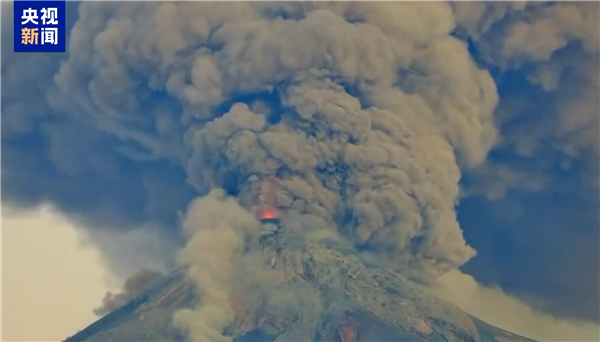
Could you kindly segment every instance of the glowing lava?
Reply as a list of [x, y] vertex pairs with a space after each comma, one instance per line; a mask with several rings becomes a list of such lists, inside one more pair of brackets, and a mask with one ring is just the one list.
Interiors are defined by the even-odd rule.
[[277, 209], [277, 193], [279, 184], [275, 177], [269, 177], [264, 179], [261, 183], [261, 187], [259, 195], [259, 213], [258, 218], [262, 221], [271, 221], [279, 219], [279, 213]]
[[268, 219], [274, 219], [278, 218], [278, 216], [276, 210], [272, 209], [265, 209], [261, 212], [260, 217], [261, 220]]

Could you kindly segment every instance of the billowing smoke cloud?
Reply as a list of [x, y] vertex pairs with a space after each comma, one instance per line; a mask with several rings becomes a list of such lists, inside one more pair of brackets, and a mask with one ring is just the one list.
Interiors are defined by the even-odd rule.
[[[183, 151], [190, 151], [185, 163], [190, 181], [202, 194], [218, 186], [237, 194], [237, 184], [253, 174], [264, 175], [281, 171], [288, 210], [318, 216], [366, 250], [379, 253], [392, 266], [423, 280], [432, 278], [467, 261], [475, 253], [463, 240], [453, 209], [458, 195], [459, 165], [470, 166], [481, 163], [494, 140], [492, 113], [498, 99], [489, 73], [476, 67], [464, 43], [448, 35], [453, 28], [452, 10], [447, 4], [397, 5], [346, 4], [334, 6], [333, 10], [292, 5], [158, 3], [117, 5], [108, 3], [83, 5], [71, 39], [70, 56], [57, 75], [57, 82], [84, 106], [102, 128], [144, 148], [138, 152], [181, 161]], [[246, 103], [235, 103], [224, 113], [214, 106], [240, 95], [262, 93], [272, 101], [261, 102], [266, 111], [254, 113]], [[171, 96], [160, 104], [167, 107], [173, 97], [180, 101], [169, 113], [144, 110], [143, 94], [154, 91]], [[431, 12], [433, 25], [421, 21], [419, 33], [399, 23], [414, 13]], [[273, 18], [273, 11], [279, 15], [300, 16], [296, 21]], [[177, 26], [165, 24], [164, 16], [176, 16]], [[141, 127], [155, 127], [156, 134], [145, 133]], [[349, 23], [344, 16], [358, 16], [357, 23]], [[190, 122], [190, 128], [177, 127], [176, 122]], [[177, 144], [185, 128], [185, 146]], [[92, 18], [99, 25], [87, 25]], [[134, 78], [143, 74], [144, 81]]]
[[[561, 182], [566, 172], [571, 171], [579, 178], [562, 187], [579, 187], [578, 192], [590, 185], [596, 188], [600, 185], [598, 175], [600, 144], [598, 131], [599, 121], [599, 75], [600, 42], [599, 34], [600, 10], [597, 3], [576, 2], [558, 4], [536, 3], [514, 3], [510, 5], [498, 3], [459, 3], [453, 4], [461, 28], [475, 41], [483, 63], [507, 71], [506, 81], [500, 80], [501, 102], [495, 119], [502, 130], [502, 136], [496, 149], [513, 153], [522, 159], [529, 158], [530, 163], [513, 163], [511, 176], [502, 171], [506, 189], [491, 190], [499, 196], [498, 190], [506, 191], [528, 185], [533, 177], [521, 177], [526, 174], [542, 174], [547, 178], [545, 182]], [[490, 177], [490, 168], [486, 167], [485, 171], [477, 173], [477, 178]], [[513, 70], [521, 71], [517, 78]], [[524, 82], [534, 87], [523, 87]], [[507, 169], [504, 164], [497, 167]], [[597, 197], [595, 189], [592, 197]], [[553, 168], [563, 171], [557, 173]]]
[[157, 271], [146, 269], [141, 269], [125, 282], [123, 288], [122, 292], [118, 293], [107, 292], [102, 301], [102, 306], [94, 309], [94, 313], [99, 316], [103, 316], [106, 314], [127, 304], [132, 300], [151, 284], [164, 275], [163, 273]]
[[186, 233], [189, 237], [189, 241], [180, 254], [180, 262], [189, 267], [188, 274], [201, 291], [201, 301], [196, 309], [186, 309], [178, 311], [174, 317], [175, 324], [187, 328], [191, 337], [195, 341], [222, 341], [228, 339], [222, 335], [222, 330], [233, 322], [235, 313], [230, 303], [234, 293], [235, 268], [240, 264], [245, 235], [249, 235], [249, 231], [256, 230], [259, 224], [253, 215], [238, 204], [234, 198], [226, 198], [223, 190], [213, 190], [207, 196], [197, 199], [191, 204], [183, 224]]
[[[538, 173], [555, 180], [554, 165], [575, 169], [597, 184], [597, 135], [590, 127], [597, 123], [597, 79], [589, 70], [597, 70], [597, 4], [363, 3], [137, 3], [87, 2], [79, 5], [79, 18], [70, 33], [68, 58], [45, 63], [54, 79], [34, 97], [50, 109], [51, 121], [26, 108], [27, 116], [11, 115], [11, 124], [2, 128], [3, 136], [17, 135], [3, 151], [9, 156], [10, 199], [30, 204], [51, 198], [75, 214], [93, 222], [95, 226], [155, 227], [175, 250], [182, 235], [189, 239], [180, 261], [192, 267], [191, 276], [206, 296], [201, 307], [180, 313], [175, 320], [188, 327], [195, 339], [221, 339], [221, 329], [232, 321], [232, 312], [225, 300], [231, 292], [231, 272], [242, 241], [242, 231], [255, 222], [247, 211], [253, 204], [249, 178], [276, 174], [282, 185], [278, 202], [284, 213], [298, 219], [287, 228], [308, 234], [318, 228], [340, 234], [362, 253], [372, 253], [385, 265], [422, 282], [430, 282], [468, 262], [476, 253], [465, 241], [454, 210], [461, 196], [484, 194], [500, 197], [527, 182], [531, 191], [540, 191], [552, 184]], [[527, 110], [518, 96], [506, 96], [493, 80], [520, 70], [528, 87], [539, 87], [549, 110], [546, 116]], [[37, 123], [47, 144], [39, 159], [16, 161], [33, 145], [21, 142]], [[177, 211], [197, 194], [209, 196], [192, 204], [182, 233], [175, 228]], [[62, 182], [28, 182], [40, 164]], [[22, 92], [14, 92], [1, 106], [18, 114]], [[488, 158], [490, 150], [536, 161], [527, 163]], [[79, 189], [92, 190], [93, 200], [75, 204]], [[216, 190], [222, 188], [227, 195], [237, 196], [242, 207]], [[578, 167], [577, 161], [592, 155], [594, 161]], [[70, 184], [70, 194], [60, 191], [57, 184]], [[461, 193], [459, 182], [466, 172], [467, 180]], [[3, 90], [10, 69], [3, 68]], [[585, 80], [572, 88], [573, 80]]]
[[[189, 241], [179, 254], [179, 264], [187, 268], [187, 276], [198, 286], [200, 301], [194, 308], [178, 310], [174, 316], [174, 323], [188, 331], [191, 339], [195, 341], [223, 341], [232, 338], [223, 332], [234, 327], [234, 323], [245, 324], [235, 320], [236, 315], [244, 314], [248, 310], [258, 319], [260, 311], [265, 310], [287, 324], [293, 322], [282, 337], [288, 340], [306, 340], [312, 338], [311, 332], [316, 329], [322, 310], [319, 290], [311, 287], [296, 286], [290, 279], [297, 271], [300, 261], [294, 261], [290, 255], [279, 257], [283, 260], [276, 261], [280, 246], [269, 245], [267, 236], [272, 236], [274, 227], [264, 226], [256, 218], [254, 213], [241, 206], [237, 198], [228, 196], [222, 189], [214, 189], [208, 194], [193, 201], [187, 211], [182, 224]], [[308, 325], [314, 328], [308, 331], [294, 328], [294, 325], [301, 327]], [[287, 228], [295, 227], [293, 223], [286, 223]]]
[[[462, 225], [468, 240], [482, 253], [464, 269], [476, 273], [478, 280], [498, 284], [534, 304], [538, 309], [549, 310], [558, 315], [589, 319], [596, 322], [600, 319], [598, 233], [598, 201], [600, 162], [599, 120], [600, 116], [600, 51], [599, 47], [600, 19], [600, 4], [591, 2], [533, 3], [452, 3], [461, 33], [470, 39], [480, 63], [496, 70], [500, 101], [495, 116], [496, 125], [500, 128], [500, 136], [485, 164], [467, 173], [463, 183], [464, 197], [484, 195], [489, 203], [478, 203], [468, 198], [461, 207]], [[507, 204], [519, 211], [500, 215], [488, 215]], [[522, 281], [525, 273], [538, 281]], [[488, 228], [486, 234], [481, 234], [482, 223]], [[512, 257], [499, 256], [509, 249]]]
[[[68, 53], [36, 54], [13, 53], [13, 2], [2, 2], [2, 183], [2, 201], [17, 208], [32, 209], [49, 204], [82, 226], [90, 228], [89, 234], [92, 240], [103, 252], [104, 261], [117, 278], [126, 279], [142, 267], [161, 267], [173, 260], [176, 249], [180, 246], [181, 238], [176, 228], [178, 211], [186, 205], [196, 192], [183, 181], [185, 174], [180, 168], [168, 163], [138, 163], [127, 154], [133, 150], [124, 146], [123, 141], [99, 129], [92, 117], [69, 95], [61, 91], [54, 80], [62, 62], [68, 57]], [[66, 18], [67, 40], [71, 38], [79, 6], [78, 2], [70, 1], [66, 3]]]

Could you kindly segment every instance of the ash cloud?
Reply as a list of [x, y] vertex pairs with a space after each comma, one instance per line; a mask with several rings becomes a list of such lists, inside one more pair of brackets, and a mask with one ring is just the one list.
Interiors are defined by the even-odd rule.
[[[308, 8], [299, 20], [286, 20], [270, 17], [268, 5], [235, 4], [129, 4], [122, 6], [108, 3], [81, 6], [79, 22], [74, 27], [69, 57], [55, 78], [109, 132], [142, 145], [147, 152], [158, 158], [180, 158], [171, 151], [189, 150], [185, 164], [190, 181], [201, 194], [220, 186], [235, 194], [236, 188], [224, 178], [234, 173], [241, 181], [253, 174], [266, 175], [285, 168], [282, 187], [291, 199], [290, 210], [320, 217], [367, 250], [378, 252], [390, 264], [418, 278], [430, 279], [460, 265], [475, 254], [463, 239], [454, 211], [459, 190], [460, 166], [472, 166], [482, 162], [493, 141], [495, 129], [491, 119], [497, 100], [494, 83], [488, 72], [476, 67], [463, 43], [449, 35], [453, 21], [451, 8], [447, 4], [380, 7], [368, 4], [339, 6], [334, 9]], [[183, 132], [183, 126], [149, 136], [141, 127], [154, 125], [158, 119], [152, 111], [137, 115], [143, 105], [140, 94], [151, 90], [165, 93], [180, 100], [181, 110], [171, 110], [167, 122], [191, 122], [185, 133], [184, 146], [172, 145], [173, 134]], [[281, 109], [277, 119], [251, 111], [245, 103], [234, 104], [223, 114], [214, 113], [215, 105], [236, 95], [270, 92]], [[413, 67], [421, 69], [420, 92], [408, 94], [395, 86], [394, 70]], [[413, 13], [432, 10], [441, 22], [417, 33], [395, 22]], [[274, 5], [277, 13], [297, 14], [298, 8]], [[164, 25], [164, 15], [177, 16], [180, 26]], [[358, 15], [362, 22], [349, 23], [345, 15]], [[111, 24], [86, 25], [90, 19]], [[345, 88], [352, 83], [356, 89], [354, 95]], [[343, 224], [336, 218], [345, 216], [349, 220]], [[142, 83], [133, 77], [142, 73]]]
[[244, 239], [249, 232], [258, 228], [259, 224], [253, 214], [240, 206], [234, 198], [227, 198], [225, 192], [219, 189], [211, 191], [207, 196], [196, 199], [190, 206], [186, 217], [183, 223], [184, 230], [189, 238], [188, 242], [179, 255], [179, 262], [183, 265], [188, 267], [188, 275], [199, 288], [201, 296], [200, 302], [195, 309], [183, 309], [176, 312], [173, 319], [175, 324], [187, 329], [192, 339], [196, 341], [222, 341], [228, 339], [223, 334], [223, 330], [234, 321], [235, 313], [230, 304], [231, 299], [234, 295], [235, 272], [241, 261]]
[[[459, 211], [466, 237], [482, 253], [464, 268], [480, 281], [499, 284], [538, 309], [550, 311], [554, 314], [597, 322], [600, 317], [598, 282], [600, 271], [598, 263], [598, 202], [600, 159], [599, 119], [600, 115], [599, 60], [600, 9], [597, 3], [578, 2], [562, 3], [453, 3], [461, 33], [471, 40], [473, 49], [478, 52], [478, 63], [495, 71], [500, 100], [495, 116], [496, 126], [500, 128], [499, 138], [484, 165], [466, 173], [463, 179], [463, 203]], [[520, 214], [505, 216], [490, 213], [506, 205], [521, 207]], [[522, 281], [523, 274], [533, 274], [538, 281]], [[503, 250], [511, 250], [512, 258], [498, 257]], [[479, 233], [481, 223], [488, 227], [486, 234]], [[495, 235], [502, 242], [492, 242]]]
[[[124, 147], [123, 141], [100, 129], [95, 120], [68, 94], [62, 92], [53, 78], [69, 53], [37, 54], [19, 54], [13, 52], [13, 3], [3, 1], [2, 9], [2, 201], [12, 206], [29, 209], [49, 204], [90, 230], [93, 242], [101, 249], [104, 261], [117, 278], [125, 279], [143, 266], [160, 267], [172, 260], [182, 240], [176, 229], [177, 213], [197, 192], [180, 180], [186, 176], [182, 170], [164, 162], [140, 163], [125, 153], [119, 153]], [[71, 39], [80, 3], [69, 1], [66, 5], [66, 18], [67, 40]], [[148, 249], [148, 242], [162, 240], [162, 248]], [[134, 145], [129, 151], [137, 151]]]
[[[551, 169], [574, 172], [580, 179], [581, 184], [568, 184], [576, 187], [599, 186], [598, 169], [600, 149], [600, 142], [598, 137], [600, 89], [598, 76], [600, 52], [599, 41], [600, 10], [597, 3], [575, 2], [571, 3], [488, 3], [453, 3], [457, 18], [466, 17], [458, 26], [473, 40], [479, 55], [480, 62], [503, 71], [503, 76], [497, 81], [501, 100], [494, 120], [503, 131], [494, 150], [508, 151], [522, 159], [527, 159], [530, 163], [512, 163], [511, 168], [517, 173], [532, 173], [550, 175], [553, 182], [565, 179], [564, 174]], [[507, 182], [507, 191], [528, 182]], [[484, 172], [479, 178], [487, 177], [488, 173]]]
[[164, 274], [160, 272], [148, 269], [142, 269], [125, 281], [122, 292], [117, 293], [107, 292], [103, 298], [101, 306], [93, 310], [96, 315], [103, 316], [127, 304], [132, 300], [151, 284], [157, 280], [164, 276]]
[[[226, 332], [237, 324], [244, 324], [235, 320], [236, 315], [248, 310], [253, 311], [248, 314], [259, 319], [258, 311], [265, 310], [287, 324], [293, 322], [283, 336], [287, 340], [304, 340], [312, 338], [308, 333], [316, 329], [322, 310], [319, 291], [315, 288], [298, 286], [289, 281], [300, 266], [301, 261], [287, 255], [275, 265], [276, 258], [270, 259], [261, 246], [264, 242], [263, 238], [270, 233], [256, 218], [254, 213], [241, 205], [238, 198], [229, 196], [223, 189], [213, 189], [205, 196], [196, 198], [188, 208], [182, 223], [188, 242], [178, 255], [178, 264], [187, 268], [187, 275], [197, 287], [200, 301], [194, 308], [178, 310], [173, 317], [174, 324], [186, 329], [191, 339], [195, 341], [223, 341], [232, 339]], [[313, 330], [294, 329], [294, 326], [304, 327], [308, 324], [312, 325]], [[271, 249], [272, 255], [278, 254], [277, 250]], [[289, 228], [293, 224], [283, 224]]]
[[[100, 237], [106, 229], [122, 234], [151, 227], [156, 240], [165, 238], [168, 247], [157, 254], [170, 260], [187, 240], [180, 262], [210, 269], [210, 253], [191, 258], [195, 243], [220, 242], [227, 257], [234, 258], [240, 238], [236, 229], [252, 221], [234, 220], [225, 231], [197, 230], [208, 240], [197, 242], [191, 232], [177, 228], [177, 214], [194, 196], [210, 194], [204, 202], [217, 201], [210, 213], [234, 206], [215, 189], [237, 197], [247, 210], [253, 205], [247, 179], [277, 173], [282, 187], [279, 203], [285, 213], [298, 218], [292, 228], [312, 235], [314, 225], [342, 236], [361, 253], [373, 254], [386, 266], [427, 284], [473, 260], [482, 239], [465, 240], [454, 208], [462, 199], [484, 196], [482, 201], [513, 196], [517, 190], [533, 193], [561, 192], [589, 199], [598, 185], [598, 35], [598, 4], [594, 3], [237, 3], [141, 3], [85, 2], [78, 6], [78, 19], [69, 32], [69, 53], [39, 61], [21, 60], [8, 53], [3, 29], [2, 107], [3, 115], [3, 199], [31, 206], [50, 200], [67, 213], [87, 222]], [[224, 301], [231, 264], [224, 264], [224, 274], [215, 274], [219, 286], [197, 277], [197, 285], [208, 290], [207, 304], [180, 316], [179, 321], [205, 319], [193, 334], [220, 338], [221, 330], [232, 318]], [[32, 78], [43, 78], [33, 93], [18, 91]], [[128, 255], [122, 248], [106, 258], [118, 269], [118, 255]], [[32, 70], [29, 65], [44, 69], [28, 78], [15, 70]], [[485, 223], [466, 230], [471, 237], [474, 230], [486, 231]], [[96, 238], [98, 245], [110, 248], [106, 239]], [[562, 246], [565, 255], [572, 249]]]

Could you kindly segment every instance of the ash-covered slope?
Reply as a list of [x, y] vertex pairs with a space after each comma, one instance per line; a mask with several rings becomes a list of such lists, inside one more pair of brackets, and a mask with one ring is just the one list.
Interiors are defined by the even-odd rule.
[[[285, 274], [287, 280], [280, 286], [287, 287], [280, 293], [294, 293], [301, 297], [301, 307], [293, 308], [289, 306], [266, 305], [262, 296], [253, 293], [244, 294], [232, 299], [231, 304], [236, 313], [235, 322], [225, 330], [224, 335], [230, 337], [235, 341], [354, 341], [526, 341], [530, 340], [489, 325], [469, 315], [452, 305], [431, 296], [403, 277], [384, 269], [369, 265], [352, 253], [333, 242], [297, 243], [291, 235], [278, 231], [262, 238], [262, 244], [264, 261]], [[181, 341], [188, 339], [186, 332], [175, 327], [172, 322], [173, 313], [181, 308], [190, 307], [199, 299], [193, 284], [186, 279], [185, 272], [179, 270], [151, 286], [132, 302], [110, 314], [68, 339], [67, 341]], [[319, 312], [315, 314], [314, 307], [319, 307]]]

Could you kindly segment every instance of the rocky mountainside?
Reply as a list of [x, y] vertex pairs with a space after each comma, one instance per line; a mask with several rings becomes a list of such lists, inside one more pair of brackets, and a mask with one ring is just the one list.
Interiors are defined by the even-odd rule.
[[[341, 342], [368, 341], [531, 341], [478, 320], [454, 306], [430, 295], [405, 278], [362, 260], [352, 251], [334, 243], [292, 244], [293, 237], [280, 233], [263, 238], [263, 256], [270, 266], [282, 270], [286, 276], [285, 287], [301, 298], [301, 306], [295, 310], [278, 310], [273, 306], [265, 307], [264, 298], [250, 294], [242, 294], [230, 302], [236, 313], [236, 321], [226, 329], [225, 334], [235, 341], [337, 341]], [[184, 270], [180, 269], [148, 287], [141, 295], [127, 305], [109, 314], [65, 341], [183, 341], [187, 339], [186, 333], [173, 325], [173, 313], [179, 309], [192, 306], [199, 298], [194, 285], [186, 278]]]

